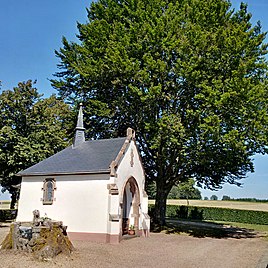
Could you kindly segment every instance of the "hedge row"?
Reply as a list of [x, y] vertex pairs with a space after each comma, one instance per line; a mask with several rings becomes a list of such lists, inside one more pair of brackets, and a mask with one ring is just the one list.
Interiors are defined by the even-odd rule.
[[236, 199], [230, 199], [230, 201], [234, 201], [245, 202], [255, 202], [264, 203], [268, 203], [268, 199], [264, 199], [248, 198], [238, 198]]
[[17, 209], [4, 209], [0, 210], [0, 221], [5, 222], [3, 221], [7, 221], [14, 220], [16, 218], [17, 214]]
[[0, 201], [0, 205], [6, 205], [10, 204], [10, 201]]
[[[167, 205], [166, 212], [166, 217], [186, 219], [195, 220], [212, 220], [217, 221], [236, 222], [254, 224], [259, 224], [268, 225], [268, 212], [260, 211], [245, 210], [224, 208], [210, 207], [183, 206], [171, 205]], [[151, 214], [153, 213], [154, 205], [149, 205], [149, 213]]]

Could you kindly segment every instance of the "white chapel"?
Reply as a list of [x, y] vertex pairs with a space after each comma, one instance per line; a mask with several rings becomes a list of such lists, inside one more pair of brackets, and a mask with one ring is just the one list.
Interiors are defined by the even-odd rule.
[[16, 174], [22, 177], [21, 189], [18, 208], [17, 222], [32, 221], [34, 210], [39, 210], [41, 216], [47, 215], [50, 219], [62, 221], [67, 227], [67, 233], [71, 240], [88, 240], [111, 243], [118, 243], [127, 234], [129, 229], [134, 229], [137, 236], [148, 236], [150, 227], [150, 219], [148, 215], [148, 197], [145, 191], [145, 174], [135, 140], [135, 132], [129, 128], [126, 137], [118, 138], [86, 141], [84, 132], [82, 104], [79, 111], [75, 137], [73, 145], [29, 168]]

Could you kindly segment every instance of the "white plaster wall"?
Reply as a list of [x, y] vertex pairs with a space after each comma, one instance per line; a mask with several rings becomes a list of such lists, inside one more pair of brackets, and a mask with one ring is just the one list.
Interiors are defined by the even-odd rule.
[[[139, 228], [142, 229], [145, 227], [142, 223], [143, 219], [143, 213], [147, 213], [148, 211], [148, 198], [143, 198], [143, 193], [145, 185], [145, 176], [144, 172], [135, 143], [132, 140], [121, 162], [118, 167], [117, 172], [117, 178], [116, 182], [118, 186], [119, 192], [120, 197], [119, 195], [120, 202], [123, 202], [123, 196], [125, 184], [129, 178], [134, 177], [137, 182], [139, 188], [140, 194], [140, 201], [141, 205], [140, 214], [140, 224]], [[135, 165], [131, 166], [131, 150], [133, 150], [134, 156], [133, 161], [134, 159], [134, 164]]]
[[[131, 177], [135, 178], [138, 184], [140, 192], [141, 199], [142, 199], [143, 191], [144, 187], [145, 179], [143, 168], [139, 158], [138, 152], [136, 147], [134, 141], [131, 141], [129, 146], [123, 158], [118, 167], [117, 172], [117, 183], [120, 194], [123, 198], [123, 192], [126, 181]], [[132, 168], [131, 165], [131, 149], [133, 150], [134, 156], [133, 161], [134, 159], [134, 164]]]
[[22, 180], [21, 190], [18, 208], [18, 212], [17, 221], [27, 221], [32, 220], [33, 217], [32, 210], [39, 209], [41, 217], [46, 213], [49, 218], [62, 221], [68, 227], [67, 231], [72, 232], [107, 233], [108, 205], [108, 194], [107, 183], [109, 183], [109, 174], [97, 174], [95, 175], [84, 175], [54, 176], [57, 188], [54, 193], [55, 200], [52, 205], [43, 205], [41, 199], [43, 196], [43, 191], [41, 190], [43, 186], [43, 180], [48, 177], [41, 176], [29, 177], [24, 177]]
[[[117, 195], [113, 195], [109, 194], [108, 197], [108, 213], [112, 215], [117, 215], [115, 216], [120, 217], [120, 213], [121, 209], [119, 207], [119, 196]], [[116, 234], [118, 235], [120, 231], [120, 225], [118, 221], [112, 221], [109, 216], [109, 218], [107, 221], [107, 233], [110, 234]], [[114, 182], [112, 177], [112, 182]]]

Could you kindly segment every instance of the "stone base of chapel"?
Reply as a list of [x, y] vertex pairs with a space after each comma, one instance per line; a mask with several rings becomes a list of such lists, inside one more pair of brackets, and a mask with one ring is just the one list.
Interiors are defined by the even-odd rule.
[[68, 232], [68, 236], [70, 240], [77, 241], [88, 241], [104, 243], [117, 244], [121, 241], [119, 240], [121, 240], [119, 235], [114, 235], [102, 233], [93, 233], [75, 232]]
[[[95, 233], [75, 232], [67, 232], [69, 239], [73, 241], [88, 241], [104, 243], [117, 244], [123, 239], [122, 235], [118, 235], [114, 234], [114, 235], [102, 233]], [[149, 235], [149, 230], [139, 230], [137, 233], [136, 238], [137, 236], [144, 237], [148, 237]]]

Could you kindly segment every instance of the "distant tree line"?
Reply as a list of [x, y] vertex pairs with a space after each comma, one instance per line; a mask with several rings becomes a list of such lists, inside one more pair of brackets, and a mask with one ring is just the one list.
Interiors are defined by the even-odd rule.
[[198, 200], [202, 199], [201, 193], [199, 189], [195, 188], [195, 185], [194, 187], [195, 182], [192, 178], [188, 181], [183, 183], [181, 183], [177, 186], [173, 186], [168, 196], [168, 199], [194, 199]]
[[[195, 180], [193, 179], [189, 179], [188, 181], [181, 183], [178, 185], [173, 186], [168, 196], [168, 199], [192, 199], [201, 200], [202, 198], [201, 193], [199, 189], [195, 187]], [[155, 183], [149, 183], [146, 187], [147, 192], [149, 197], [149, 199], [155, 199], [156, 197], [156, 187]]]
[[[268, 199], [264, 199], [248, 198], [231, 198], [230, 196], [224, 195], [223, 196], [221, 200], [224, 201], [232, 201], [249, 202], [268, 202]], [[212, 195], [209, 199], [206, 195], [204, 198], [204, 200], [218, 200], [218, 197], [216, 195]]]
[[224, 200], [238, 201], [243, 202], [268, 202], [268, 199], [264, 199], [248, 198], [235, 198], [237, 199], [233, 198], [229, 198], [231, 199], [221, 199]]

